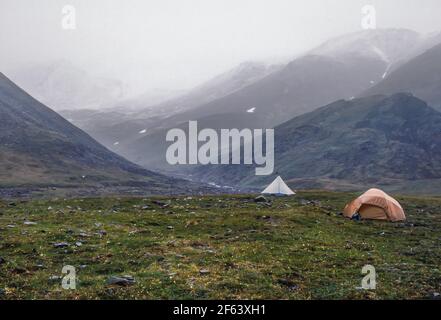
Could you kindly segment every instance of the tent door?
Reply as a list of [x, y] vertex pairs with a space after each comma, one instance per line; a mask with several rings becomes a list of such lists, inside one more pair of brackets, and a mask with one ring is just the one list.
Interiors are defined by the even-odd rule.
[[387, 220], [387, 215], [385, 211], [380, 207], [372, 205], [366, 204], [365, 204], [360, 207], [359, 212], [362, 219], [370, 219]]

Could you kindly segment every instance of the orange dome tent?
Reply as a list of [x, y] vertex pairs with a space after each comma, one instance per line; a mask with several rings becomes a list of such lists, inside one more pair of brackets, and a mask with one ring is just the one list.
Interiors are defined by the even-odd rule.
[[346, 205], [344, 209], [344, 217], [352, 218], [357, 212], [362, 219], [386, 220], [393, 221], [393, 222], [406, 220], [404, 211], [399, 202], [381, 190], [377, 189], [371, 189], [366, 192]]

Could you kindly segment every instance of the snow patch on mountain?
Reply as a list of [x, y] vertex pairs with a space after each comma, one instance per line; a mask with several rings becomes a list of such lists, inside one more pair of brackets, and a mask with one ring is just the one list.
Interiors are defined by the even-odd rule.
[[405, 29], [379, 29], [375, 30], [365, 30], [346, 35], [341, 36], [330, 40], [310, 51], [309, 54], [321, 55], [335, 58], [339, 58], [350, 55], [356, 55], [366, 57], [378, 58], [389, 64], [394, 64], [406, 58], [412, 52], [422, 45], [424, 37], [417, 32]]

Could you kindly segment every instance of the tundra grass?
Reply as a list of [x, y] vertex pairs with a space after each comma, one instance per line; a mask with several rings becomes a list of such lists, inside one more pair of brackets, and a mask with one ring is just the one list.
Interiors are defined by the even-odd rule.
[[[427, 299], [436, 298], [441, 291], [441, 197], [397, 197], [404, 207], [408, 219], [404, 224], [374, 221], [351, 221], [341, 216], [342, 207], [356, 194], [310, 191], [287, 198], [272, 198], [271, 204], [253, 202], [254, 196], [203, 196], [160, 198], [101, 198], [6, 201], [0, 202], [0, 299]], [[368, 264], [376, 267], [376, 290], [361, 290], [362, 267]], [[67, 265], [75, 267], [77, 277], [76, 289], [67, 290], [62, 288], [62, 268]], [[107, 284], [110, 277], [129, 275], [135, 278], [135, 283], [127, 286]]]

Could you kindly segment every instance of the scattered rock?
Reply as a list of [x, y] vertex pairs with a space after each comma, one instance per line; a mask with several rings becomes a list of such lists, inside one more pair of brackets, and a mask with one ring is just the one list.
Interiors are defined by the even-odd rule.
[[108, 296], [113, 296], [115, 294], [115, 290], [112, 288], [108, 288], [104, 290], [105, 294]]
[[84, 238], [86, 237], [90, 237], [90, 235], [84, 232], [81, 232], [77, 235]]
[[206, 275], [210, 273], [211, 272], [207, 269], [200, 269], [199, 272], [201, 275]]
[[167, 229], [171, 230], [175, 228], [172, 226], [167, 226]]
[[170, 202], [168, 202], [168, 203], [157, 200], [152, 200], [151, 202], [156, 205], [161, 206], [159, 207], [165, 208], [169, 206], [170, 204]]
[[26, 221], [25, 220], [24, 225], [36, 225], [37, 223], [36, 222]]
[[281, 285], [286, 287], [291, 291], [297, 290], [299, 286], [290, 280], [282, 278], [283, 279], [278, 279], [277, 282]]
[[224, 264], [224, 268], [228, 270], [230, 269], [234, 269], [238, 267], [232, 262], [227, 262]]
[[61, 280], [62, 278], [61, 276], [53, 275], [49, 277], [48, 280], [52, 282], [57, 282]]
[[147, 205], [143, 206], [142, 205], [141, 210], [147, 210], [151, 208]]
[[125, 276], [118, 277], [120, 276], [111, 276], [107, 281], [107, 285], [129, 286], [133, 285], [135, 283], [135, 279], [131, 276], [125, 275]]
[[312, 200], [300, 199], [300, 204], [306, 206], [304, 205], [309, 205], [320, 206], [321, 204], [322, 203], [318, 200]]
[[82, 242], [78, 242], [80, 241], [76, 242], [75, 241], [75, 245], [78, 247], [82, 246]]
[[68, 247], [69, 245], [69, 243], [65, 242], [61, 242], [59, 243], [55, 243], [52, 245], [56, 248], [61, 248]]
[[255, 199], [254, 197], [254, 202], [259, 203], [267, 203], [270, 201], [267, 198], [262, 195], [257, 196]]
[[15, 208], [16, 204], [15, 202], [11, 202], [7, 204], [10, 206], [14, 206]]
[[153, 259], [159, 262], [165, 260], [165, 257], [158, 255], [157, 255], [150, 253], [145, 253], [144, 256], [144, 258], [151, 259]]
[[27, 272], [28, 271], [24, 268], [20, 267], [17, 267], [13, 269], [12, 272], [16, 274], [22, 274]]

